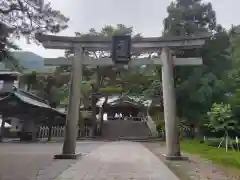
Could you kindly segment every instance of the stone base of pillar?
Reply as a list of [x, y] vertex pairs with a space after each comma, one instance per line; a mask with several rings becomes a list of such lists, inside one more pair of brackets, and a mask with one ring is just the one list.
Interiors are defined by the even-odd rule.
[[78, 154], [57, 154], [53, 156], [53, 159], [77, 159], [81, 156], [83, 155], [80, 153]]
[[171, 156], [164, 154], [162, 155], [167, 159], [165, 160], [178, 161], [188, 161], [189, 160], [188, 157], [180, 155], [181, 156]]

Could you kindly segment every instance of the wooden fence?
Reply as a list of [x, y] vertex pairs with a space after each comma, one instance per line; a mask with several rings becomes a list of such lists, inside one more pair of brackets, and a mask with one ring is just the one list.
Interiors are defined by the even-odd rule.
[[[194, 130], [193, 128], [185, 127], [179, 127], [179, 132], [181, 137], [189, 138], [194, 136], [195, 135]], [[158, 129], [158, 133], [157, 131], [158, 137], [165, 137], [165, 130], [163, 129]]]
[[[63, 126], [54, 126], [53, 128], [52, 126], [51, 137], [55, 138], [53, 137], [64, 137], [65, 131], [65, 127]], [[38, 131], [38, 137], [39, 139], [48, 138], [50, 132], [49, 127], [45, 126], [41, 126]], [[86, 125], [84, 128], [84, 133], [85, 137], [91, 137], [92, 135], [92, 127]], [[79, 128], [77, 132], [77, 137], [81, 137], [81, 133]]]

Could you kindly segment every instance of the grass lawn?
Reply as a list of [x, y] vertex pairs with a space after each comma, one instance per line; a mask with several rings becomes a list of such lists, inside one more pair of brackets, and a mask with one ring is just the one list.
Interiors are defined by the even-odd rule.
[[204, 158], [208, 159], [214, 162], [214, 163], [226, 166], [230, 166], [235, 168], [240, 169], [240, 152], [237, 152], [229, 150], [227, 153], [224, 148], [219, 148], [209, 146], [205, 144], [201, 144], [200, 142], [192, 140], [184, 140], [182, 141], [181, 142], [181, 149], [183, 152], [187, 152], [187, 153], [199, 155]]

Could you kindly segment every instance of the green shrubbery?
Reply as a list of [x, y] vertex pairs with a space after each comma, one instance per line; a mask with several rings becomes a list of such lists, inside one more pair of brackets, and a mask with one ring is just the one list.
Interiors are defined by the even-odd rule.
[[[208, 159], [214, 162], [215, 163], [223, 165], [229, 167], [229, 166], [232, 167], [240, 169], [240, 153], [236, 151], [230, 151], [226, 152], [223, 148], [217, 148], [209, 146], [204, 143], [205, 144], [197, 142], [199, 141], [193, 140], [185, 140], [181, 141], [181, 149], [185, 152], [187, 152], [191, 154], [196, 154]], [[206, 143], [209, 142], [217, 142], [213, 140], [214, 141], [209, 140], [211, 141], [205, 141]]]
[[123, 93], [121, 92], [123, 92], [123, 88], [121, 87], [107, 87], [103, 88], [100, 88], [100, 92], [106, 94]]
[[204, 125], [208, 128], [208, 130], [214, 133], [217, 133], [222, 135], [222, 137], [227, 136], [228, 136], [230, 132], [233, 135], [237, 136], [237, 134], [236, 134], [239, 129], [239, 123], [232, 111], [230, 104], [218, 103], [220, 104], [214, 103], [212, 106], [211, 111], [209, 112], [207, 117], [208, 117]]

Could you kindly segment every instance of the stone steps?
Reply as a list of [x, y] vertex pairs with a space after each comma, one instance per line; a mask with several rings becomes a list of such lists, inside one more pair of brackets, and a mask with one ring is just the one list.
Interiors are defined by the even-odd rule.
[[134, 137], [133, 139], [151, 137], [151, 133], [145, 122], [133, 121], [113, 120], [115, 121], [104, 121], [103, 128], [103, 138], [121, 139], [125, 138], [129, 138]]

